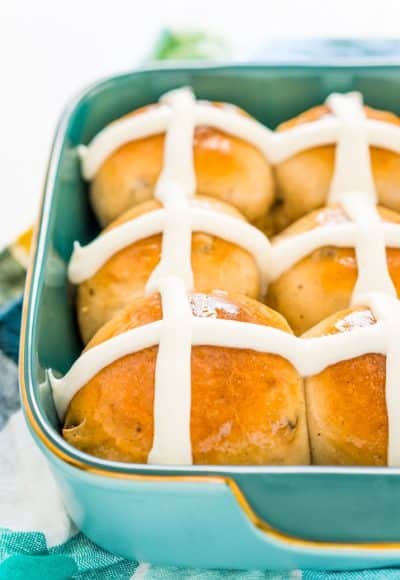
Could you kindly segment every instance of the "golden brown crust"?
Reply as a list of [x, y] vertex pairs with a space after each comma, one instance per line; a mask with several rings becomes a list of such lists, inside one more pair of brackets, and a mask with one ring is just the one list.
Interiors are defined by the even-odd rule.
[[[303, 393], [303, 381], [289, 362], [278, 356], [239, 349], [231, 349], [207, 346], [198, 346], [192, 348], [192, 387], [191, 434], [194, 464], [308, 464], [308, 444]], [[153, 413], [154, 379], [157, 348], [154, 347], [125, 357], [105, 368], [76, 394], [68, 410], [63, 431], [65, 439], [83, 451], [109, 459], [142, 463], [146, 461], [153, 439]], [[229, 296], [221, 291], [207, 294], [191, 294], [192, 311], [195, 316], [208, 316], [264, 324], [290, 332], [288, 325], [280, 315], [254, 300], [239, 295]], [[155, 294], [136, 301], [102, 328], [89, 343], [88, 348], [129, 329], [161, 318], [160, 296]]]
[[[263, 154], [253, 146], [241, 140], [209, 127], [196, 127], [194, 139], [194, 160], [198, 194], [217, 198], [235, 206], [252, 222], [264, 218], [274, 198], [274, 184], [271, 169]], [[160, 173], [163, 161], [164, 135], [156, 135], [151, 137], [131, 142], [121, 147], [104, 162], [91, 184], [91, 198], [94, 209], [101, 224], [106, 225], [125, 211], [135, 205], [152, 198], [155, 184]], [[241, 110], [231, 105], [213, 102], [215, 106], [232, 108], [244, 114]], [[157, 105], [135, 110], [134, 115]]]
[[[282, 314], [287, 320], [296, 334], [301, 334], [331, 314], [348, 307], [358, 274], [354, 248], [341, 248], [329, 246], [320, 248], [301, 260], [282, 274], [279, 278], [269, 285], [267, 297], [267, 304]], [[291, 225], [278, 236], [276, 240], [284, 239], [313, 229], [323, 225], [334, 225], [348, 221], [345, 212], [339, 207], [326, 207], [310, 213]], [[394, 248], [387, 248], [386, 252], [389, 271], [398, 294], [400, 297], [400, 249]], [[400, 214], [384, 208], [378, 208], [381, 217], [384, 222], [400, 223]]]
[[[94, 275], [79, 286], [77, 302], [78, 319], [82, 337], [85, 343], [92, 337], [95, 332], [117, 312], [132, 302], [135, 298], [143, 296], [148, 279], [160, 260], [162, 241], [162, 235], [157, 235], [139, 241], [130, 245], [117, 253], [104, 264]], [[260, 274], [254, 258], [245, 250], [231, 243], [205, 233], [195, 232], [192, 237], [192, 254], [191, 259], [194, 276], [194, 286], [196, 290], [220, 289], [245, 294], [255, 298], [259, 298], [260, 288]], [[106, 231], [148, 212], [160, 208], [161, 204], [153, 199], [129, 210], [109, 226]], [[239, 212], [232, 207], [218, 200], [199, 196], [193, 200], [194, 204], [243, 219]]]
[[[283, 131], [308, 122], [314, 122], [331, 113], [330, 108], [325, 104], [313, 107], [286, 121], [280, 124], [277, 128], [278, 131]], [[391, 112], [372, 108], [368, 106], [364, 106], [365, 114], [367, 118], [398, 125], [400, 126], [400, 117]]]
[[[290, 223], [307, 213], [324, 205], [329, 189], [333, 173], [335, 146], [323, 146], [310, 149], [302, 152], [277, 165], [275, 169], [278, 202], [273, 210], [270, 218], [276, 231], [280, 231]], [[380, 204], [394, 210], [400, 211], [400, 155], [387, 150], [370, 147], [372, 168]], [[329, 113], [328, 107], [323, 105], [313, 108], [281, 124], [277, 130], [283, 131], [302, 124], [318, 120]], [[365, 113], [368, 118], [393, 124], [400, 125], [400, 118], [392, 113], [365, 107]]]
[[[305, 379], [308, 424], [312, 456], [312, 463], [322, 465], [387, 465], [387, 444], [388, 430], [385, 397], [385, 357], [378, 354], [368, 354], [349, 360], [340, 362], [329, 367], [319, 374]], [[336, 313], [305, 334], [304, 337], [316, 337], [350, 331], [354, 328], [368, 326], [376, 322], [369, 308], [359, 307]]]

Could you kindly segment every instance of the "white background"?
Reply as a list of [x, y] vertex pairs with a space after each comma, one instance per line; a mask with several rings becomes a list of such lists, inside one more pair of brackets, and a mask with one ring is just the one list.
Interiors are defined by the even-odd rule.
[[336, 37], [375, 36], [398, 37], [400, 24], [400, 2], [396, 0], [274, 0], [158, 0], [0, 0], [0, 207], [0, 247], [19, 233], [34, 220], [51, 139], [56, 121], [65, 102], [85, 84], [104, 75], [133, 68], [145, 58], [162, 27], [204, 29], [224, 36], [238, 57], [245, 58], [255, 52], [257, 46], [274, 37]]

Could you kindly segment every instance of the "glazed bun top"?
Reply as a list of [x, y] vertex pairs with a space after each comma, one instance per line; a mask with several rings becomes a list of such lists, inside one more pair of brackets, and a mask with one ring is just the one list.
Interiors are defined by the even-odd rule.
[[[288, 225], [305, 214], [326, 204], [331, 183], [334, 175], [335, 153], [336, 145], [323, 145], [302, 151], [278, 164], [276, 168], [276, 173], [278, 196], [278, 203], [272, 217], [274, 230], [279, 232]], [[379, 201], [382, 205], [400, 212], [400, 155], [392, 150], [370, 146], [371, 167]], [[328, 105], [322, 105], [313, 108], [281, 124], [276, 130], [280, 133], [326, 118], [332, 113]], [[385, 111], [364, 107], [364, 113], [367, 119], [374, 120], [400, 127], [400, 118], [395, 114]]]
[[[201, 195], [214, 197], [235, 206], [251, 223], [262, 219], [271, 205], [274, 197], [274, 186], [271, 168], [264, 155], [254, 146], [243, 140], [211, 127], [199, 125], [195, 128], [193, 140], [194, 167], [196, 178], [196, 193]], [[101, 224], [106, 225], [130, 208], [152, 198], [155, 186], [163, 165], [165, 135], [160, 133], [145, 138], [129, 142], [123, 145], [106, 159], [95, 176], [91, 184], [91, 199], [96, 214]], [[206, 103], [214, 107], [247, 116], [245, 112], [233, 105], [222, 103]], [[157, 109], [158, 104], [153, 104], [135, 111], [124, 117], [125, 119], [137, 116], [146, 111]]]
[[[318, 248], [308, 251], [286, 269], [268, 287], [267, 304], [281, 313], [287, 320], [296, 334], [301, 334], [328, 316], [349, 306], [358, 277], [358, 265], [354, 247], [322, 243]], [[274, 239], [275, 244], [291, 243], [291, 249], [299, 246], [299, 238], [305, 234], [312, 234], [313, 230], [332, 228], [333, 230], [351, 222], [350, 218], [340, 206], [329, 206], [314, 211], [293, 223]], [[397, 293], [400, 296], [400, 248], [387, 247], [386, 251], [387, 267]], [[400, 224], [400, 214], [379, 206], [377, 210], [382, 224]]]
[[[289, 362], [278, 356], [246, 350], [193, 345], [191, 359], [191, 412], [190, 427], [193, 462], [199, 464], [300, 464], [308, 462], [308, 446], [302, 380]], [[145, 463], [152, 447], [154, 422], [153, 412], [157, 346], [126, 356], [107, 366], [86, 384], [73, 398], [66, 414], [63, 434], [66, 440], [85, 452], [112, 460]], [[215, 318], [260, 324], [290, 332], [288, 325], [280, 315], [258, 302], [240, 295], [230, 296], [220, 291], [209, 294], [194, 293], [189, 296], [190, 306], [194, 317]], [[154, 294], [145, 298], [139, 299], [102, 328], [88, 345], [88, 349], [128, 330], [158, 320], [163, 316], [159, 294]]]
[[[158, 105], [102, 131], [82, 152], [83, 175], [92, 180], [93, 203], [100, 216], [104, 200], [110, 211], [137, 204], [145, 188], [145, 198], [155, 197], [163, 207], [110, 229], [88, 248], [77, 248], [77, 255], [90, 257], [78, 284], [104, 264], [114, 240], [133, 243], [162, 233], [162, 253], [146, 287], [147, 297], [129, 304], [97, 333], [87, 349], [61, 380], [50, 375], [57, 412], [64, 423], [64, 437], [82, 450], [108, 459], [169, 465], [305, 463], [309, 460], [301, 377], [307, 377], [314, 462], [345, 462], [380, 464], [384, 459], [381, 442], [387, 437], [387, 465], [400, 465], [400, 411], [397, 388], [398, 380], [400, 305], [396, 295], [398, 274], [394, 274], [399, 257], [398, 216], [390, 213], [391, 202], [400, 200], [399, 126], [386, 118], [366, 118], [361, 94], [331, 95], [323, 107], [306, 114], [295, 124], [274, 132], [238, 113], [230, 114], [226, 108], [198, 103], [190, 89], [182, 88], [163, 95]], [[359, 306], [316, 329], [317, 336], [295, 337], [279, 314], [248, 298], [206, 290], [195, 291], [195, 266], [191, 259], [193, 232], [206, 232], [237, 245], [251, 253], [262, 274], [263, 287], [275, 288], [276, 308], [300, 310], [294, 290], [312, 283], [302, 307], [326, 317], [323, 307], [334, 297], [329, 308], [341, 307], [340, 300]], [[328, 208], [305, 218], [270, 244], [261, 232], [242, 220], [191, 206], [202, 178], [198, 171], [203, 139], [207, 146], [205, 169], [208, 192], [219, 199], [229, 199], [237, 207], [235, 184], [240, 182], [240, 200], [246, 204], [245, 215], [255, 223], [267, 223], [265, 206], [260, 215], [249, 212], [249, 203], [259, 199], [260, 182], [249, 188], [250, 176], [266, 175], [274, 163], [280, 197], [269, 217], [280, 227], [326, 204]], [[373, 423], [380, 435], [369, 456], [365, 420], [351, 433], [351, 416], [346, 407], [356, 402], [364, 384], [363, 413], [377, 408]], [[339, 265], [352, 271], [345, 275], [325, 262], [325, 254], [340, 254]], [[322, 270], [332, 278], [319, 296], [312, 287]], [[216, 162], [223, 141], [232, 162]], [[120, 160], [96, 182], [113, 157]], [[386, 433], [381, 408], [383, 391], [386, 403]], [[327, 426], [329, 415], [337, 411], [341, 419]], [[235, 167], [245, 159], [246, 171], [237, 176]], [[218, 177], [208, 182], [214, 162]], [[114, 283], [112, 274], [105, 279], [107, 289]], [[237, 139], [244, 148], [240, 154], [233, 144]], [[219, 176], [224, 187], [218, 191]], [[347, 396], [340, 400], [340, 388]], [[115, 186], [111, 194], [108, 181]]]
[[[277, 131], [284, 131], [308, 122], [313, 122], [319, 120], [324, 117], [332, 114], [332, 111], [328, 104], [322, 104], [314, 107], [278, 125]], [[400, 117], [393, 113], [388, 111], [376, 109], [363, 105], [364, 113], [367, 119], [372, 119], [400, 126]]]
[[[386, 406], [386, 366], [385, 355], [370, 353], [358, 357], [336, 363], [317, 375], [306, 379], [308, 423], [313, 462], [322, 465], [387, 465], [388, 431], [388, 420]], [[370, 309], [362, 306], [342, 311], [331, 316], [306, 333], [304, 337], [320, 337], [325, 335], [351, 332], [358, 328], [365, 328], [376, 324], [376, 320]]]
[[[86, 344], [97, 330], [115, 314], [135, 299], [144, 295], [147, 284], [152, 273], [160, 262], [162, 250], [162, 234], [157, 234], [128, 245], [116, 253], [94, 274], [79, 285], [77, 307], [79, 325], [83, 340]], [[261, 287], [260, 272], [253, 256], [244, 249], [230, 242], [204, 232], [196, 231], [192, 233], [191, 248], [191, 261], [194, 278], [194, 290], [219, 289], [243, 294], [256, 298], [260, 298]], [[156, 200], [150, 200], [130, 209], [108, 226], [103, 233], [107, 233], [121, 225], [162, 208], [162, 204]], [[215, 211], [245, 221], [242, 215], [233, 207], [217, 199], [198, 196], [191, 201], [191, 206]]]
[[376, 320], [371, 309], [367, 306], [360, 305], [344, 309], [329, 316], [302, 335], [303, 338], [313, 338], [343, 333], [352, 331], [358, 328], [365, 328], [370, 326], [376, 324]]
[[[279, 242], [284, 240], [320, 227], [327, 226], [333, 226], [345, 223], [350, 223], [351, 219], [340, 205], [331, 205], [312, 211], [289, 226], [283, 231], [274, 237], [274, 242]], [[394, 211], [382, 206], [377, 206], [377, 210], [381, 219], [382, 223], [400, 223], [400, 213]]]

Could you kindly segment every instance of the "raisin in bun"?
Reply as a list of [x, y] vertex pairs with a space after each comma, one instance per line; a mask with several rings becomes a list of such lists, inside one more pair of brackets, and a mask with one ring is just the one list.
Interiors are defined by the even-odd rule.
[[[209, 127], [200, 126], [195, 129], [194, 140], [194, 163], [198, 194], [217, 198], [233, 205], [252, 223], [264, 218], [274, 198], [274, 184], [271, 167], [263, 155], [257, 148], [242, 140]], [[132, 207], [152, 198], [155, 186], [163, 164], [164, 133], [125, 144], [107, 158], [98, 171], [91, 183], [90, 193], [93, 206], [100, 223], [104, 226]], [[239, 114], [246, 114], [232, 105], [215, 103], [214, 106], [232, 108]], [[159, 105], [150, 105], [130, 114], [135, 115]]]
[[[274, 223], [276, 231], [280, 231], [290, 223], [309, 212], [324, 205], [329, 191], [334, 169], [335, 145], [327, 145], [305, 150], [278, 164], [275, 169], [277, 188], [278, 203], [273, 212]], [[385, 149], [370, 147], [371, 163], [379, 201], [382, 205], [400, 212], [400, 155]], [[277, 130], [282, 131], [307, 123], [319, 120], [330, 113], [329, 107], [324, 105], [313, 108], [281, 124]], [[377, 120], [396, 125], [400, 125], [400, 118], [393, 113], [364, 107], [366, 118]]]
[[[267, 303], [286, 318], [296, 334], [300, 334], [335, 312], [346, 308], [350, 305], [352, 293], [356, 283], [358, 272], [354, 248], [326, 246], [315, 250], [282, 273], [268, 288]], [[310, 213], [291, 225], [275, 238], [276, 242], [325, 226], [337, 226], [350, 221], [343, 209], [337, 206], [324, 208]], [[386, 248], [387, 261], [390, 274], [398, 294], [400, 295], [400, 248]], [[383, 222], [400, 223], [400, 214], [381, 207], [378, 211]]]
[[[194, 464], [309, 464], [309, 453], [302, 379], [287, 360], [279, 356], [248, 350], [207, 346], [193, 346], [191, 361], [191, 438]], [[145, 463], [152, 445], [154, 388], [157, 346], [125, 356], [102, 370], [73, 397], [66, 414], [63, 435], [68, 442], [85, 452], [111, 460]], [[222, 292], [194, 293], [189, 296], [193, 314], [197, 317], [213, 317], [254, 323], [273, 327], [291, 333], [289, 326], [280, 315], [257, 301], [238, 295], [228, 295]], [[135, 301], [99, 330], [87, 347], [89, 349], [123, 332], [162, 319], [160, 296], [156, 293]]]
[[[313, 464], [326, 465], [370, 465], [381, 466], [387, 464], [388, 424], [385, 399], [386, 366], [386, 356], [371, 353], [337, 363], [329, 367], [317, 375], [305, 379], [308, 423]], [[336, 313], [323, 321], [304, 335], [306, 337], [319, 337], [323, 335], [350, 332], [354, 329], [375, 324], [375, 319], [369, 308], [357, 307]]]
[[[83, 282], [78, 288], [77, 311], [82, 338], [86, 344], [97, 330], [117, 312], [135, 299], [144, 295], [147, 281], [160, 260], [163, 235], [159, 234], [133, 243], [114, 255], [90, 278]], [[195, 231], [192, 236], [192, 250], [191, 259], [194, 278], [194, 286], [196, 290], [219, 289], [240, 293], [259, 299], [260, 287], [260, 272], [253, 256], [244, 249], [215, 236]], [[107, 231], [139, 216], [162, 207], [158, 201], [152, 200], [137, 206], [126, 212], [104, 231]], [[206, 208], [239, 218], [243, 218], [236, 209], [218, 200], [212, 198], [198, 197], [192, 201], [194, 206]]]

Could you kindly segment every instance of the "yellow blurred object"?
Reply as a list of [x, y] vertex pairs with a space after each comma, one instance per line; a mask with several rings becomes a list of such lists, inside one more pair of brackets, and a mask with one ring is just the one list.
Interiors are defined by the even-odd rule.
[[33, 232], [33, 228], [30, 228], [20, 235], [14, 243], [10, 245], [9, 249], [15, 260], [19, 262], [25, 269], [28, 267], [31, 248], [32, 246]]

